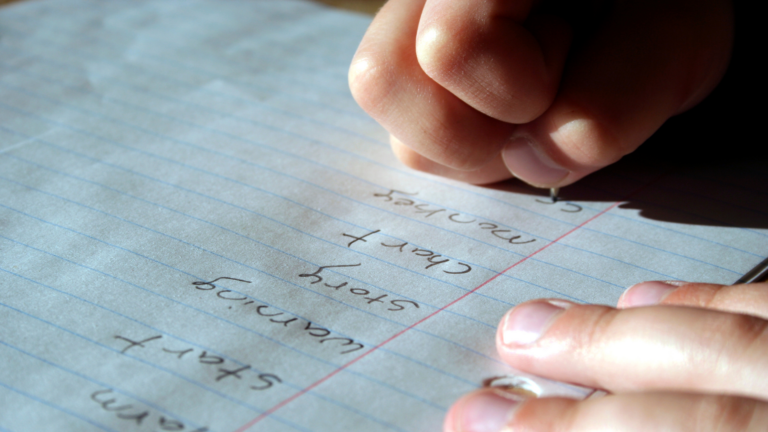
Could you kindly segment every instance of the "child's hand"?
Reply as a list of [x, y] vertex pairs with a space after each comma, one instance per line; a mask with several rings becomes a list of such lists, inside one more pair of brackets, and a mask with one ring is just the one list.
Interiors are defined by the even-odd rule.
[[391, 145], [402, 162], [414, 168], [474, 183], [489, 183], [514, 176], [531, 184], [544, 187], [563, 186], [613, 162], [636, 148], [670, 117], [695, 105], [715, 87], [727, 67], [732, 39], [732, 8], [728, 0], [547, 1], [519, 0], [390, 0], [375, 18], [359, 48], [350, 68], [350, 85], [357, 102], [392, 134]]
[[619, 309], [598, 306], [578, 305], [559, 300], [529, 302], [515, 307], [503, 318], [497, 336], [497, 347], [503, 359], [519, 370], [558, 380], [605, 389], [614, 394], [603, 398], [580, 401], [558, 398], [531, 399], [526, 401], [493, 389], [484, 389], [463, 397], [449, 411], [444, 428], [445, 432], [556, 431], [560, 432], [603, 431], [645, 432], [649, 431], [746, 432], [767, 430], [768, 420], [768, 283], [728, 286], [708, 284], [686, 284], [675, 286], [659, 282], [647, 282], [630, 288], [619, 302]]

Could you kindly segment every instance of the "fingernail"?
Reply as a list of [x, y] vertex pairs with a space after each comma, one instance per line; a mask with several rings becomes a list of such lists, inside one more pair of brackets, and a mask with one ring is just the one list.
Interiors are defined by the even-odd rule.
[[636, 307], [654, 305], [659, 303], [667, 294], [681, 286], [685, 282], [675, 281], [651, 281], [637, 284], [630, 287], [623, 294], [620, 301], [622, 307]]
[[506, 345], [516, 346], [527, 345], [537, 341], [540, 337], [548, 328], [557, 316], [563, 312], [571, 305], [566, 302], [561, 302], [537, 301], [539, 302], [525, 303], [514, 308], [504, 317], [502, 327], [502, 342]]
[[556, 184], [568, 175], [569, 171], [559, 166], [553, 161], [530, 140], [524, 137], [519, 137], [514, 139], [506, 145], [502, 152], [502, 159], [509, 170], [518, 178], [526, 182], [535, 186], [548, 187]]
[[501, 432], [505, 430], [517, 408], [524, 399], [514, 394], [509, 394], [499, 391], [486, 391], [469, 395], [459, 402], [458, 406], [446, 420], [446, 430], [450, 431], [495, 432]]

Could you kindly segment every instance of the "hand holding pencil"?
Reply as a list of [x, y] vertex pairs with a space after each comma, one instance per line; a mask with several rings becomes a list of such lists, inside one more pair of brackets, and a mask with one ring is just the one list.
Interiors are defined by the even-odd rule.
[[[554, 198], [558, 187], [568, 185], [634, 151], [668, 119], [697, 105], [718, 84], [728, 65], [733, 39], [733, 7], [730, 1], [636, 1], [390, 0], [374, 19], [352, 62], [349, 75], [351, 89], [358, 103], [391, 133], [391, 148], [403, 163], [416, 169], [471, 183], [486, 184], [514, 177], [537, 187], [550, 187]], [[498, 388], [485, 388], [459, 399], [446, 416], [444, 432], [549, 431], [759, 431], [764, 431], [768, 420], [768, 283], [725, 285], [672, 282], [644, 282], [627, 289], [616, 308], [577, 304], [561, 300], [534, 300], [514, 307], [501, 321], [495, 342], [502, 359], [521, 371], [609, 391], [609, 397], [580, 401], [558, 398], [526, 399]]]
[[514, 176], [534, 186], [551, 188], [568, 185], [632, 152], [671, 117], [696, 105], [716, 86], [727, 68], [733, 37], [732, 4], [725, 0], [689, 1], [589, 1], [573, 2], [549, 1], [391, 0], [381, 9], [363, 39], [351, 65], [349, 77], [352, 92], [359, 104], [391, 133], [391, 146], [401, 161], [412, 168], [476, 184], [491, 183]]

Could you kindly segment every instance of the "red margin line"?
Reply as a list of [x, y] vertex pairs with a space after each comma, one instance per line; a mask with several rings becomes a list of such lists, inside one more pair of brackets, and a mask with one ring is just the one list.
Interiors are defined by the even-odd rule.
[[518, 261], [466, 293], [390, 337], [361, 355], [336, 369], [330, 373], [308, 386], [280, 402], [236, 430], [235, 432], [243, 432], [319, 385], [328, 380], [355, 363], [422, 323], [467, 297], [505, 273], [551, 246], [585, 225], [619, 205], [641, 190], [646, 188], [660, 179], [663, 175], [630, 193], [625, 199], [616, 202], [544, 246]]

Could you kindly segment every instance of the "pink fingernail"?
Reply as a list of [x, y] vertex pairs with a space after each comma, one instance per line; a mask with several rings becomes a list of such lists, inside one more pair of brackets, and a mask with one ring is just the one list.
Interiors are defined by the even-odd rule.
[[506, 394], [495, 392], [482, 392], [470, 395], [461, 400], [456, 408], [446, 420], [445, 430], [451, 431], [494, 432], [501, 432], [506, 427], [523, 398], [512, 394]]
[[505, 317], [502, 324], [502, 341], [504, 345], [515, 346], [528, 345], [538, 340], [558, 315], [562, 313], [566, 308], [570, 307], [570, 303], [558, 301], [554, 302], [542, 301], [537, 301], [520, 305], [512, 309]]
[[514, 138], [514, 139], [506, 145], [502, 152], [502, 159], [509, 170], [518, 178], [526, 182], [535, 186], [547, 187], [555, 185], [569, 174], [569, 171], [559, 166], [553, 161], [531, 141], [527, 138], [523, 137]]
[[637, 284], [632, 286], [625, 291], [620, 300], [621, 307], [633, 307], [648, 306], [658, 304], [667, 294], [681, 286], [684, 282], [674, 281], [651, 281]]

